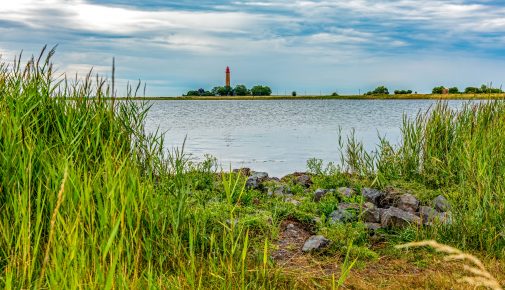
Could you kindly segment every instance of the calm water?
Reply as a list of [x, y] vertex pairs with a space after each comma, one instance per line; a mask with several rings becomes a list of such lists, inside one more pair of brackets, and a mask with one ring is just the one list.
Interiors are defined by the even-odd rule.
[[[147, 130], [152, 132], [159, 128], [161, 132], [166, 132], [166, 148], [180, 147], [187, 135], [185, 151], [200, 160], [206, 153], [217, 157], [223, 168], [228, 169], [231, 164], [234, 169], [243, 166], [249, 167], [257, 171], [267, 171], [270, 175], [279, 177], [292, 172], [306, 170], [306, 161], [314, 157], [329, 161], [339, 162], [338, 139], [339, 127], [345, 137], [354, 129], [357, 139], [362, 141], [368, 150], [374, 149], [378, 141], [378, 133], [397, 145], [400, 140], [400, 128], [402, 121], [402, 115], [415, 116], [419, 110], [426, 110], [436, 103], [431, 100], [300, 100], [280, 101], [276, 100], [256, 101], [228, 101], [153, 101], [147, 120]], [[466, 101], [450, 101], [449, 106], [459, 108]]]

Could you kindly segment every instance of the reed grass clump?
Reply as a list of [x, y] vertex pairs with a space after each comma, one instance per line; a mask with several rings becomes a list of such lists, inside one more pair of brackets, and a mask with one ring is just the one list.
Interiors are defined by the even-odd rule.
[[12, 65], [0, 61], [0, 289], [54, 288], [63, 289], [161, 288], [165, 289], [254, 288], [290, 288], [293, 283], [273, 268], [264, 237], [250, 237], [255, 228], [234, 222], [239, 214], [245, 178], [232, 174], [225, 174], [219, 179], [212, 161], [197, 164], [190, 161], [181, 149], [166, 153], [163, 149], [163, 135], [145, 134], [143, 122], [149, 107], [145, 102], [132, 101], [139, 89], [129, 88], [127, 99], [114, 102], [108, 81], [88, 74], [84, 79], [69, 80], [55, 76], [51, 62], [54, 50], [43, 51], [38, 58], [32, 57], [24, 67], [19, 56]]
[[467, 103], [461, 108], [452, 111], [445, 102], [440, 102], [426, 112], [420, 112], [413, 120], [405, 117], [402, 127], [402, 143], [397, 147], [382, 138], [377, 150], [371, 153], [364, 150], [362, 145], [352, 135], [344, 151], [343, 168], [359, 175], [371, 177], [377, 186], [384, 186], [396, 180], [414, 181], [443, 193], [451, 200], [453, 217], [450, 225], [438, 228], [430, 238], [437, 238], [457, 245], [462, 248], [484, 251], [493, 256], [505, 257], [505, 101], [487, 101], [475, 103]]

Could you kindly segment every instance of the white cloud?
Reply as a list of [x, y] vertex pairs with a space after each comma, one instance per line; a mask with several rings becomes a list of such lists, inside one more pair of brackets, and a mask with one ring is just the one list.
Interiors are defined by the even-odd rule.
[[[491, 59], [486, 53], [499, 49], [505, 44], [505, 8], [484, 3], [472, 4], [455, 0], [403, 0], [393, 1], [379, 0], [329, 1], [300, 0], [236, 1], [228, 5], [216, 4], [213, 9], [189, 11], [167, 7], [156, 10], [149, 10], [127, 5], [119, 6], [96, 4], [83, 0], [15, 0], [0, 4], [0, 21], [14, 22], [22, 26], [0, 27], [0, 54], [12, 55], [22, 48], [35, 55], [43, 44], [60, 43], [56, 59], [60, 71], [84, 74], [93, 66], [96, 72], [107, 75], [112, 55], [117, 57], [119, 79], [143, 79], [154, 86], [153, 94], [176, 92], [196, 87], [209, 87], [221, 83], [223, 66], [232, 65], [238, 81], [246, 84], [267, 83], [277, 86], [298, 86], [302, 83], [315, 87], [341, 85], [350, 89], [366, 82], [406, 82], [411, 79], [420, 84], [430, 84], [429, 79], [439, 72], [454, 73], [446, 67], [440, 70], [441, 57], [462, 62], [461, 68], [471, 69], [478, 58]], [[489, 61], [487, 78], [501, 69], [491, 69]], [[455, 47], [460, 43], [468, 43], [469, 49]], [[414, 71], [416, 66], [423, 67], [423, 73]], [[409, 62], [409, 71], [400, 69]], [[400, 75], [391, 71], [402, 71]]]

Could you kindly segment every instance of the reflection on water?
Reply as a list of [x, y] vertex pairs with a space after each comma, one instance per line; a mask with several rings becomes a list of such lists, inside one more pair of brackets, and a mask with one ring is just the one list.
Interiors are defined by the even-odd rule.
[[[158, 129], [166, 134], [166, 148], [180, 147], [187, 135], [185, 151], [197, 158], [202, 158], [206, 153], [217, 157], [223, 168], [247, 166], [257, 171], [266, 171], [275, 176], [281, 176], [290, 172], [306, 170], [306, 161], [314, 157], [329, 161], [338, 162], [339, 156], [338, 145], [339, 127], [345, 138], [354, 128], [357, 139], [363, 142], [367, 150], [374, 149], [378, 141], [378, 134], [385, 137], [393, 143], [398, 144], [400, 140], [400, 128], [402, 121], [402, 115], [415, 116], [419, 110], [425, 111], [436, 102], [432, 100], [288, 100], [242, 101], [152, 101], [152, 106], [146, 121], [147, 130], [152, 133]], [[449, 107], [459, 108], [465, 101], [449, 101]]]

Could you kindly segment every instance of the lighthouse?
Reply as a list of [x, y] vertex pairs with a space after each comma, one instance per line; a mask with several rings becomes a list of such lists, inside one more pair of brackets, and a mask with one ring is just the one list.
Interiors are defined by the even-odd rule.
[[226, 85], [227, 87], [231, 87], [230, 71], [229, 67], [227, 65], [226, 70]]

